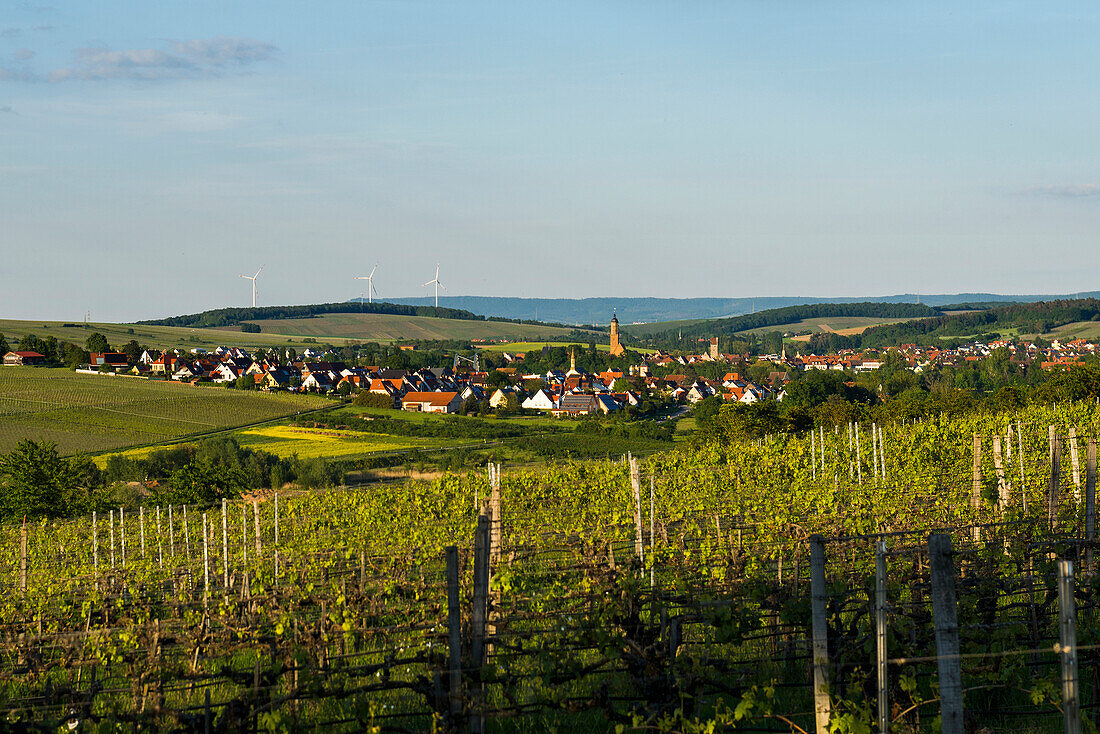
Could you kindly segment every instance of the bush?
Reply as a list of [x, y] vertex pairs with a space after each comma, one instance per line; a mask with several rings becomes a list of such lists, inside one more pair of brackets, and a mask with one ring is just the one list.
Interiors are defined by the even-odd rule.
[[362, 407], [381, 409], [391, 409], [395, 407], [394, 399], [389, 394], [374, 393], [367, 391], [362, 391], [352, 400], [353, 404]]

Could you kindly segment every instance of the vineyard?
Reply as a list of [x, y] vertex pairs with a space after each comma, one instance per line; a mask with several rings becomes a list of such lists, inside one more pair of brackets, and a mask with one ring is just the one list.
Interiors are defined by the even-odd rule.
[[6, 728], [24, 731], [151, 729], [170, 731], [720, 731], [927, 731], [1080, 731], [1100, 705], [1095, 524], [1095, 443], [1100, 415], [1092, 405], [1077, 405], [893, 426], [848, 426], [751, 442], [707, 443], [638, 460], [563, 464], [539, 470], [444, 475], [441, 479], [197, 507], [157, 507], [0, 529], [0, 712]]
[[132, 378], [77, 374], [61, 369], [6, 367], [0, 373], [0, 452], [10, 451], [19, 441], [27, 438], [55, 442], [63, 453], [91, 452], [169, 440], [273, 419], [331, 404], [323, 398], [285, 394], [268, 394], [192, 386]]

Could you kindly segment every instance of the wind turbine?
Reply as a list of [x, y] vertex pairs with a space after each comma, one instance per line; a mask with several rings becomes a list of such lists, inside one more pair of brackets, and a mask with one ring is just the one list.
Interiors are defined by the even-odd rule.
[[367, 280], [368, 282], [367, 294], [369, 303], [373, 303], [373, 295], [376, 291], [373, 285], [373, 276], [378, 266], [377, 262], [368, 276], [356, 276], [355, 280]]
[[251, 276], [243, 275], [238, 276], [241, 278], [248, 279], [252, 281], [252, 307], [255, 308], [256, 306], [256, 281], [258, 277], [264, 266], [262, 264], [260, 269], [256, 271], [255, 275]]
[[441, 287], [446, 290], [445, 286], [442, 285], [438, 278], [439, 272], [439, 263], [437, 263], [437, 267], [434, 279], [423, 284], [423, 288], [435, 284], [435, 307], [438, 308], [438, 292]]

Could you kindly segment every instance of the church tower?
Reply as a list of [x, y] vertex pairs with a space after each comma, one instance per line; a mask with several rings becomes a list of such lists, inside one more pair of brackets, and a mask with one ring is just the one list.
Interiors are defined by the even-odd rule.
[[613, 314], [610, 329], [610, 354], [613, 356], [619, 356], [623, 354], [625, 350], [620, 343], [619, 330], [619, 323], [617, 319], [617, 315]]

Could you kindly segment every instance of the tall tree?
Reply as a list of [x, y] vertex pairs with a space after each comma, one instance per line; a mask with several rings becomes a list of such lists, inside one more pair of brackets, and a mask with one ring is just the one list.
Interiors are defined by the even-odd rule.
[[111, 350], [105, 336], [98, 332], [95, 332], [87, 338], [85, 348], [90, 352], [95, 352], [102, 353]]
[[84, 502], [80, 499], [78, 485], [81, 479], [81, 468], [74, 462], [59, 455], [55, 443], [22, 440], [14, 451], [0, 457], [0, 517], [9, 520], [16, 520], [25, 517], [57, 517], [83, 510]]

